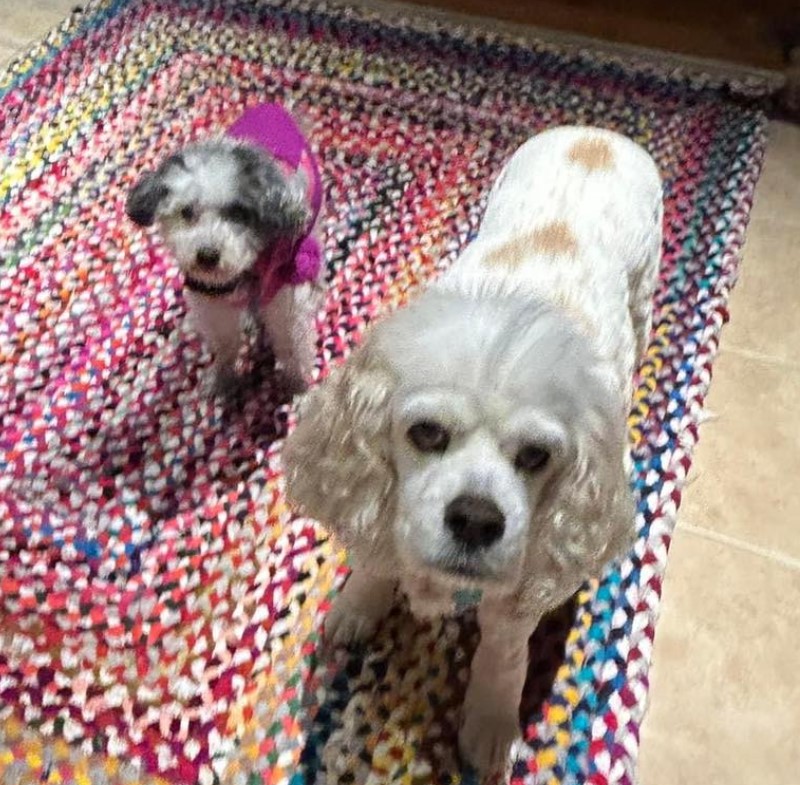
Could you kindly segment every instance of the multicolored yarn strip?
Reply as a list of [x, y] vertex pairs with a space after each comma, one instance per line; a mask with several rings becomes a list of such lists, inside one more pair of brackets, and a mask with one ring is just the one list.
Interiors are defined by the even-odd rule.
[[632, 783], [648, 684], [647, 673], [670, 535], [697, 432], [762, 154], [763, 119], [708, 84], [575, 51], [409, 22], [381, 22], [374, 14], [320, 2], [220, 0], [97, 0], [0, 77], [0, 418], [0, 782], [17, 783], [420, 783], [463, 783], [454, 755], [457, 715], [477, 634], [471, 617], [421, 625], [398, 607], [369, 648], [323, 660], [315, 649], [328, 602], [344, 574], [343, 561], [313, 522], [292, 517], [283, 502], [279, 458], [291, 411], [277, 397], [270, 372], [255, 368], [252, 389], [233, 411], [203, 396], [197, 380], [210, 358], [184, 323], [185, 308], [177, 271], [153, 235], [136, 230], [123, 216], [126, 191], [141, 171], [187, 142], [225, 127], [247, 106], [266, 100], [290, 101], [307, 119], [322, 163], [328, 197], [325, 225], [329, 288], [321, 329], [319, 373], [348, 352], [368, 324], [449, 265], [479, 224], [487, 187], [509, 153], [535, 131], [561, 123], [593, 123], [621, 130], [649, 148], [664, 173], [667, 234], [652, 344], [641, 372], [630, 422], [637, 472], [639, 540], [630, 556], [541, 625], [531, 640], [531, 671], [522, 706], [523, 741], [514, 752], [513, 783]]

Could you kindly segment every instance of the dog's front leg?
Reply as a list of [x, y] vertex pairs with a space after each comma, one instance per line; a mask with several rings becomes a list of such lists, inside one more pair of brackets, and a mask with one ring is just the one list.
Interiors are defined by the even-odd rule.
[[482, 777], [504, 774], [508, 768], [510, 747], [519, 736], [519, 707], [528, 667], [528, 640], [540, 620], [535, 613], [528, 618], [509, 617], [507, 603], [486, 599], [478, 609], [481, 638], [472, 662], [470, 679], [464, 703], [459, 741], [460, 752], [463, 760], [475, 768]]
[[287, 286], [280, 290], [269, 304], [262, 310], [261, 318], [278, 362], [282, 367], [291, 393], [304, 392], [311, 377], [316, 359], [317, 335], [315, 316], [321, 300], [321, 289], [311, 284], [303, 284], [295, 286]]
[[194, 326], [207, 342], [214, 358], [206, 388], [213, 394], [225, 395], [235, 389], [236, 383], [235, 367], [242, 339], [242, 309], [229, 303], [223, 298], [213, 298], [187, 291], [186, 298]]
[[378, 624], [388, 613], [392, 605], [396, 588], [396, 580], [376, 576], [361, 565], [355, 564], [345, 585], [335, 599], [324, 623], [326, 646], [347, 645], [364, 641], [373, 634]]

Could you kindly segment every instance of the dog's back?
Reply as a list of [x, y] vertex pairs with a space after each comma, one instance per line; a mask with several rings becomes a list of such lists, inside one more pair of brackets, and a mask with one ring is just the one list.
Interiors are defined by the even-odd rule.
[[522, 145], [509, 160], [491, 190], [480, 233], [439, 285], [466, 293], [524, 294], [548, 300], [571, 314], [576, 325], [595, 341], [600, 354], [617, 359], [622, 379], [631, 374], [646, 342], [650, 326], [651, 302], [661, 248], [662, 194], [659, 172], [649, 155], [632, 141], [617, 133], [595, 128], [564, 127], [543, 132]]

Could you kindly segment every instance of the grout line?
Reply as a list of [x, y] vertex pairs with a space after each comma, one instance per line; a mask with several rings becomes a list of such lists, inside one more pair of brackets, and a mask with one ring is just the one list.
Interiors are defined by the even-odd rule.
[[779, 366], [793, 370], [800, 370], [800, 362], [783, 358], [779, 356], [773, 355], [763, 352], [738, 347], [728, 343], [723, 345], [720, 350], [720, 355], [727, 354], [731, 354], [738, 355], [745, 358]]
[[779, 551], [750, 543], [744, 540], [683, 521], [678, 524], [678, 529], [711, 541], [730, 546], [749, 553], [778, 563], [791, 570], [800, 572], [800, 559], [788, 556]]

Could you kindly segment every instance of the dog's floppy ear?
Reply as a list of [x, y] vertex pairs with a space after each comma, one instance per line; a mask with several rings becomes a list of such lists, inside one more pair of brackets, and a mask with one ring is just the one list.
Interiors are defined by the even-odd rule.
[[287, 179], [273, 160], [263, 152], [247, 145], [235, 146], [233, 153], [239, 165], [240, 196], [250, 209], [254, 210], [261, 233], [268, 238], [284, 237], [291, 239], [297, 237], [306, 229], [310, 217], [305, 197], [305, 187], [297, 175]]
[[307, 227], [310, 217], [310, 211], [308, 206], [307, 193], [311, 186], [304, 171], [300, 169], [291, 176], [287, 182], [284, 192], [280, 195], [281, 203], [281, 213], [284, 219], [283, 231], [289, 236], [295, 237], [301, 234]]
[[260, 203], [261, 219], [272, 223], [272, 231], [277, 235], [289, 238], [296, 238], [302, 235], [307, 228], [310, 217], [310, 213], [305, 196], [305, 179], [301, 173], [297, 173], [290, 178], [280, 187], [264, 191]]
[[396, 476], [390, 453], [391, 402], [395, 381], [380, 361], [369, 341], [354, 352], [347, 362], [333, 371], [324, 383], [309, 393], [300, 408], [298, 425], [285, 443], [283, 454], [289, 500], [334, 533], [344, 546], [353, 547], [364, 554], [366, 548], [377, 552], [389, 539], [381, 531], [394, 514]]
[[142, 227], [148, 227], [153, 224], [159, 207], [162, 202], [169, 194], [169, 188], [165, 180], [165, 176], [170, 169], [177, 166], [185, 168], [185, 163], [183, 155], [179, 153], [169, 158], [154, 172], [144, 174], [129, 193], [126, 205], [126, 213], [133, 222]]
[[148, 173], [143, 176], [129, 193], [126, 205], [126, 213], [133, 222], [142, 227], [149, 227], [154, 223], [156, 212], [160, 204], [169, 193], [169, 189], [157, 173]]
[[599, 577], [605, 564], [626, 553], [635, 540], [635, 505], [628, 474], [626, 427], [623, 409], [616, 411], [605, 402], [592, 410], [579, 430], [575, 452], [569, 465], [554, 481], [555, 486], [545, 512], [545, 519], [533, 525], [540, 526], [544, 536], [544, 548], [551, 563], [555, 563], [561, 575], [560, 584], [569, 587], [565, 596], [556, 599], [560, 602], [588, 578]]

